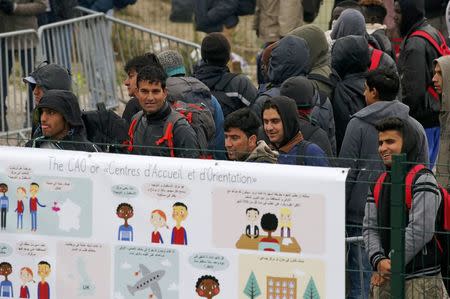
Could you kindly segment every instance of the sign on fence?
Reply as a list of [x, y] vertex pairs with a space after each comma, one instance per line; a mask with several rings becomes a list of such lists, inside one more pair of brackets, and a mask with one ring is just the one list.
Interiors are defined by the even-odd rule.
[[308, 167], [106, 154], [0, 147], [0, 200], [1, 220], [0, 243], [0, 291], [5, 298], [29, 293], [32, 298], [63, 298], [165, 298], [274, 298], [344, 298], [345, 246], [345, 169]]

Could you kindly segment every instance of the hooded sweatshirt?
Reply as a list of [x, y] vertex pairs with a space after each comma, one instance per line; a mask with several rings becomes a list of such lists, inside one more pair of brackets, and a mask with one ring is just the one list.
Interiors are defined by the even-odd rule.
[[405, 38], [401, 46], [400, 55], [398, 61], [398, 68], [401, 80], [402, 88], [402, 101], [410, 107], [412, 116], [416, 119], [426, 128], [430, 128], [439, 126], [439, 105], [436, 100], [431, 94], [427, 92], [428, 87], [432, 86], [433, 69], [433, 61], [439, 57], [437, 52], [430, 42], [421, 37], [413, 36], [413, 37], [408, 36], [416, 30], [423, 30], [429, 33], [436, 41], [440, 40], [437, 30], [427, 23], [424, 17], [424, 0], [400, 0], [399, 2], [402, 14], [400, 28], [401, 35]]
[[36, 108], [40, 116], [43, 108], [49, 108], [63, 115], [64, 119], [69, 125], [69, 130], [67, 135], [60, 140], [52, 140], [52, 137], [45, 137], [41, 131], [40, 135], [29, 141], [26, 146], [29, 147], [62, 149], [67, 150], [94, 152], [98, 152], [99, 150], [96, 146], [87, 140], [83, 121], [81, 115], [81, 111], [76, 97], [71, 91], [57, 90], [48, 90], [45, 94]]
[[271, 149], [266, 143], [264, 140], [260, 140], [257, 142], [257, 146], [250, 154], [245, 160], [245, 162], [249, 162], [268, 163], [277, 163], [278, 155], [279, 154], [275, 151], [271, 150]]
[[257, 115], [261, 115], [262, 106], [266, 100], [279, 95], [279, 88], [286, 79], [296, 76], [305, 75], [309, 72], [310, 59], [309, 48], [305, 40], [295, 36], [288, 35], [281, 39], [273, 49], [271, 55], [268, 67], [268, 78], [270, 82], [269, 89], [257, 98], [257, 99], [252, 107]]
[[441, 98], [441, 103], [440, 121], [441, 125], [440, 138], [440, 148], [438, 156], [436, 168], [437, 178], [439, 182], [443, 187], [448, 188], [450, 187], [450, 79], [450, 56], [439, 57], [435, 62], [439, 63], [442, 73], [443, 82]]
[[375, 126], [379, 121], [388, 117], [398, 117], [408, 122], [415, 131], [418, 138], [417, 142], [419, 151], [417, 155], [419, 162], [426, 164], [428, 163], [428, 150], [427, 141], [424, 129], [416, 120], [409, 116], [409, 107], [396, 100], [394, 101], [378, 101], [362, 109], [353, 115], [347, 127], [339, 156], [340, 166], [351, 169], [347, 177], [346, 190], [346, 219], [347, 223], [361, 225], [364, 217], [364, 209], [367, 197], [367, 191], [369, 186], [369, 182], [374, 181], [385, 168], [378, 152], [378, 133]]

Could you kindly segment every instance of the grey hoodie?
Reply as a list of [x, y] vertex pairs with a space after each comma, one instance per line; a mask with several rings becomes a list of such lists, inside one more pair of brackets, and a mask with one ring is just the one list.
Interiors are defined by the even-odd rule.
[[362, 224], [369, 185], [369, 182], [374, 181], [384, 169], [384, 165], [378, 153], [378, 133], [374, 125], [384, 118], [395, 116], [406, 120], [417, 130], [419, 138], [416, 143], [420, 145], [419, 158], [419, 162], [428, 163], [428, 150], [427, 141], [424, 129], [416, 120], [409, 116], [409, 107], [396, 100], [391, 102], [381, 101], [372, 104], [362, 109], [353, 115], [347, 127], [339, 157], [345, 159], [340, 161], [340, 166], [343, 167], [351, 168], [347, 178], [346, 189], [346, 219], [347, 223], [358, 224]]

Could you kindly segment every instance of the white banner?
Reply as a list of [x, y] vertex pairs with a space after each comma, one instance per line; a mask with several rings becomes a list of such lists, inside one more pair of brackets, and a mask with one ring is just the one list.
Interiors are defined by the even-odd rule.
[[31, 298], [115, 298], [169, 299], [174, 298], [254, 299], [345, 298], [345, 179], [348, 171], [342, 169], [168, 158], [0, 147], [0, 297]]

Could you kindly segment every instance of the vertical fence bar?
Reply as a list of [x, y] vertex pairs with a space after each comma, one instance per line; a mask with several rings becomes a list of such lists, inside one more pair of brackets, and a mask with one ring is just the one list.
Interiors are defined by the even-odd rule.
[[406, 157], [405, 153], [400, 155], [394, 155], [393, 157], [391, 173], [391, 204], [390, 208], [391, 214], [390, 216], [391, 228], [391, 298], [404, 298], [405, 292], [405, 277], [404, 273], [405, 269], [405, 188], [406, 164]]

